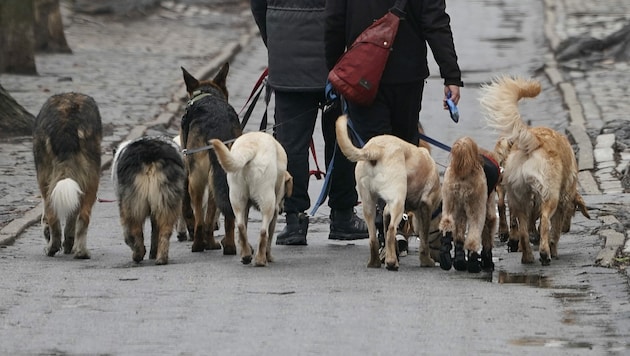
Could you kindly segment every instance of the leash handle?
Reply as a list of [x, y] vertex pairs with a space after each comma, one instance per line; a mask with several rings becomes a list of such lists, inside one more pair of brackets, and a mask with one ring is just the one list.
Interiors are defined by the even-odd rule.
[[447, 99], [446, 101], [450, 116], [452, 120], [456, 123], [458, 123], [459, 119], [459, 112], [457, 107], [453, 101], [452, 102], [451, 97], [452, 95], [450, 91], [447, 94]]

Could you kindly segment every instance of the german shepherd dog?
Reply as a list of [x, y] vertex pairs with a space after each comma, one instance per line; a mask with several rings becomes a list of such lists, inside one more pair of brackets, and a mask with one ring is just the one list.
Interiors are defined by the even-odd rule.
[[154, 259], [157, 265], [168, 264], [169, 240], [180, 215], [184, 191], [185, 171], [179, 148], [170, 138], [160, 137], [142, 137], [134, 140], [122, 142], [116, 151], [112, 166], [112, 177], [119, 205], [120, 217], [124, 232], [125, 243], [133, 250], [132, 258], [136, 262], [142, 261], [146, 253], [144, 242], [143, 227], [146, 219], [150, 217], [151, 227], [151, 244], [149, 258]]
[[[224, 142], [232, 141], [242, 134], [237, 113], [228, 102], [228, 91], [226, 85], [226, 79], [230, 66], [226, 62], [212, 80], [199, 81], [182, 67], [183, 75], [189, 99], [181, 124], [180, 136], [183, 150], [188, 151], [184, 160], [187, 173], [186, 190], [189, 195], [183, 200], [190, 199], [194, 217], [194, 233], [192, 251], [199, 252], [209, 249], [220, 249], [223, 244], [223, 254], [228, 255], [236, 255], [236, 248], [234, 236], [235, 218], [229, 199], [229, 190], [226, 177], [226, 173], [221, 166], [214, 151], [206, 148], [210, 139], [217, 139]], [[217, 210], [223, 214], [224, 218], [225, 237], [220, 244], [215, 241], [214, 229]], [[208, 189], [207, 209], [202, 208], [205, 189]], [[184, 206], [184, 216], [188, 216], [185, 211], [188, 207]]]
[[252, 249], [248, 242], [247, 231], [249, 209], [253, 207], [262, 213], [262, 224], [259, 237], [258, 249], [255, 259], [255, 266], [266, 266], [268, 262], [274, 262], [270, 250], [277, 217], [281, 213], [285, 196], [290, 196], [292, 192], [293, 182], [292, 176], [287, 172], [287, 156], [285, 150], [272, 135], [262, 132], [248, 132], [237, 138], [230, 149], [222, 142], [216, 139], [210, 140], [222, 166], [227, 173], [227, 181], [230, 189], [229, 198], [235, 214], [237, 227], [239, 232], [239, 243], [241, 250], [241, 260], [244, 265], [252, 262]]
[[78, 93], [65, 93], [51, 96], [44, 104], [35, 120], [33, 135], [33, 151], [38, 183], [44, 203], [44, 211], [42, 217], [42, 223], [44, 227], [44, 235], [48, 243], [45, 251], [48, 256], [54, 256], [61, 248], [61, 221], [65, 220], [63, 248], [65, 254], [74, 253], [74, 257], [80, 259], [89, 259], [90, 255], [86, 245], [87, 231], [100, 180], [102, 128], [101, 118], [96, 102], [89, 96]]

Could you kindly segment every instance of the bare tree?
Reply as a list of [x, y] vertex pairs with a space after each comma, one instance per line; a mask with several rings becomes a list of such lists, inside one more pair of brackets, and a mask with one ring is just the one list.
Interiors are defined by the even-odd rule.
[[15, 101], [5, 89], [0, 84], [0, 137], [7, 137], [27, 135], [31, 135], [34, 122], [34, 116], [27, 111]]
[[34, 54], [34, 7], [33, 1], [15, 0], [2, 0], [0, 3], [0, 72], [14, 73], [19, 74], [36, 74], [36, 68]]
[[35, 46], [35, 52], [42, 52], [71, 53], [71, 50], [66, 41], [61, 13], [59, 0], [34, 0], [34, 24]]

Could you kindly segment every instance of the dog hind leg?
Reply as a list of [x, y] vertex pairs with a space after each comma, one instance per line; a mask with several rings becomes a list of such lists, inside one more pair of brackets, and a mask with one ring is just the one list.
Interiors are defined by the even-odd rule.
[[48, 239], [48, 243], [45, 249], [46, 256], [53, 257], [61, 248], [61, 224], [58, 218], [49, 204], [49, 202], [45, 202], [45, 211], [46, 219], [48, 226], [50, 238]]
[[64, 254], [68, 254], [72, 253], [78, 222], [78, 211], [77, 211], [70, 214], [66, 219], [66, 224], [64, 228], [63, 241], [63, 250]]

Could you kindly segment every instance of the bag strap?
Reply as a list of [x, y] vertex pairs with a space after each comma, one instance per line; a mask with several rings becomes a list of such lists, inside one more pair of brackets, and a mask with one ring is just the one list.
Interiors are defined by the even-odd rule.
[[396, 0], [395, 4], [394, 5], [389, 11], [396, 15], [397, 16], [402, 18], [407, 13], [404, 11], [405, 5], [406, 7], [407, 0]]

